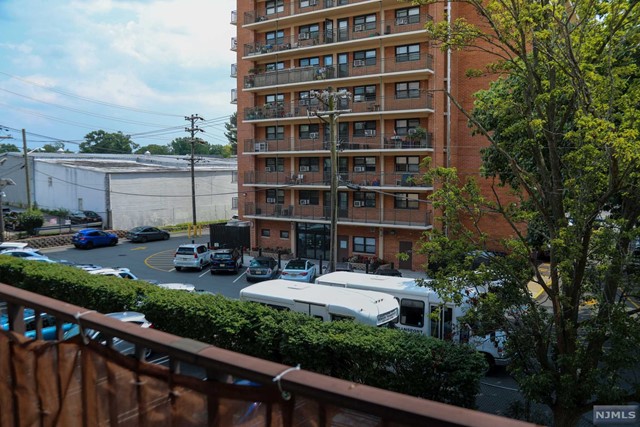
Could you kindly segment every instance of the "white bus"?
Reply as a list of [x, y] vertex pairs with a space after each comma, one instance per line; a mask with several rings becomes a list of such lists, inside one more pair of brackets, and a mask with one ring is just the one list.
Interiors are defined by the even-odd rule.
[[398, 301], [400, 308], [400, 314], [395, 325], [398, 329], [453, 341], [468, 343], [484, 354], [490, 366], [506, 366], [511, 361], [506, 356], [504, 349], [506, 338], [503, 332], [494, 333], [484, 336], [474, 336], [469, 326], [461, 327], [458, 318], [464, 315], [468, 308], [467, 304], [457, 305], [450, 303], [444, 303], [435, 291], [429, 287], [419, 286], [414, 279], [408, 278], [339, 271], [326, 274], [318, 277], [314, 283], [321, 285], [381, 292], [392, 295]]
[[397, 320], [399, 309], [398, 302], [390, 295], [378, 292], [350, 289], [337, 289], [281, 279], [275, 279], [257, 283], [240, 290], [240, 300], [260, 303], [278, 309], [282, 309], [300, 312], [324, 321], [351, 320], [373, 326], [388, 326]]

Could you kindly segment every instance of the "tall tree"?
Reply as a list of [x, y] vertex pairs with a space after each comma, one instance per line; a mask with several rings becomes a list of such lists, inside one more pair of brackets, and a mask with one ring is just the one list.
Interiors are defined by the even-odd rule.
[[54, 153], [61, 149], [62, 150], [67, 153], [71, 152], [69, 150], [65, 150], [65, 146], [64, 143], [60, 142], [54, 142], [52, 143], [43, 145], [41, 149], [43, 152]]
[[113, 133], [108, 133], [102, 130], [91, 132], [85, 136], [85, 141], [79, 145], [80, 151], [82, 153], [93, 153], [116, 154], [130, 154], [139, 146], [132, 141], [131, 141], [130, 137], [125, 135], [121, 132]]
[[0, 152], [19, 152], [21, 151], [16, 145], [12, 144], [3, 143], [1, 144], [0, 145]]
[[151, 144], [146, 146], [141, 147], [135, 151], [135, 154], [143, 154], [147, 152], [147, 150], [150, 154], [157, 155], [167, 155], [172, 154], [170, 145], [163, 145], [165, 146], [155, 144]]
[[[181, 137], [173, 140], [170, 145], [174, 155], [191, 155], [191, 138], [185, 137]], [[199, 155], [205, 155], [209, 153], [210, 149], [209, 144], [205, 141], [196, 137], [195, 141], [194, 152]]]
[[[480, 16], [483, 25], [476, 27], [464, 19], [428, 24], [428, 35], [445, 49], [477, 49], [495, 54], [495, 61], [485, 70], [473, 70], [469, 75], [494, 72], [501, 77], [487, 90], [478, 93], [473, 111], [466, 113], [475, 132], [486, 137], [490, 146], [483, 151], [483, 172], [496, 191], [490, 195], [482, 193], [474, 180], [460, 181], [454, 170], [438, 168], [428, 174], [435, 184], [433, 201], [444, 227], [429, 234], [421, 249], [430, 256], [430, 265], [446, 266], [433, 271], [439, 291], [454, 299], [469, 282], [481, 285], [499, 276], [502, 286], [478, 299], [470, 320], [479, 320], [483, 326], [507, 330], [513, 361], [511, 371], [527, 398], [550, 406], [557, 426], [575, 425], [581, 414], [600, 404], [623, 403], [640, 400], [639, 382], [633, 375], [640, 361], [640, 323], [627, 298], [640, 295], [638, 274], [628, 268], [629, 242], [637, 238], [640, 209], [640, 39], [638, 2], [633, 0], [578, 0], [571, 2], [556, 0], [458, 0]], [[514, 237], [501, 242], [511, 255], [496, 259], [489, 268], [472, 271], [468, 253], [487, 244], [491, 234], [485, 219], [499, 216], [511, 226]], [[532, 255], [541, 246], [550, 253], [548, 278]], [[548, 307], [530, 294], [527, 284], [530, 277], [544, 290]], [[464, 280], [446, 280], [455, 274]]]
[[233, 155], [237, 155], [237, 112], [234, 112], [230, 117], [229, 123], [225, 123], [225, 130], [226, 128], [225, 137], [228, 139], [231, 146]]

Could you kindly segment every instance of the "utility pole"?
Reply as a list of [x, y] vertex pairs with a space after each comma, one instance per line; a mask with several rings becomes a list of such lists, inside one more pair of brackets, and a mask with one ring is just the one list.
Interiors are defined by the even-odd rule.
[[27, 211], [30, 211], [32, 206], [31, 205], [30, 182], [29, 168], [28, 155], [27, 147], [26, 134], [25, 129], [22, 129], [23, 150], [24, 154], [25, 181], [26, 185], [27, 209]]
[[192, 114], [191, 116], [185, 116], [185, 120], [190, 121], [190, 127], [185, 127], [185, 131], [190, 133], [191, 151], [190, 161], [191, 175], [192, 199], [192, 210], [193, 224], [195, 227], [197, 223], [196, 212], [196, 200], [195, 177], [195, 171], [194, 167], [195, 163], [195, 142], [196, 144], [195, 136], [196, 132], [204, 132], [204, 130], [197, 127], [195, 123], [199, 120], [205, 120], [196, 114]]
[[330, 161], [331, 165], [330, 196], [331, 211], [330, 220], [330, 259], [326, 270], [330, 272], [334, 272], [337, 264], [338, 242], [337, 222], [338, 220], [338, 190], [339, 182], [338, 159], [338, 150], [337, 145], [339, 137], [338, 132], [338, 118], [341, 113], [351, 112], [348, 110], [342, 110], [338, 108], [341, 99], [350, 102], [352, 94], [344, 90], [336, 92], [330, 87], [322, 92], [312, 92], [312, 95], [321, 101], [327, 109], [324, 111], [317, 111], [315, 115], [325, 121], [322, 116], [327, 116], [330, 129], [330, 142], [331, 150]]

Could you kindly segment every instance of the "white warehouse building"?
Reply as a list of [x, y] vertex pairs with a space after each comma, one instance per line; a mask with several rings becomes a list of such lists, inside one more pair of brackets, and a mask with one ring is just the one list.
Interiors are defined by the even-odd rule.
[[[44, 209], [91, 210], [103, 216], [105, 228], [118, 229], [128, 229], [140, 225], [158, 226], [193, 222], [192, 178], [189, 158], [179, 158], [172, 156], [33, 153], [28, 155], [28, 165], [21, 153], [7, 153], [7, 160], [0, 169], [3, 178], [11, 178], [17, 185], [5, 187], [4, 205], [25, 207], [30, 203], [26, 195], [29, 190], [32, 205]], [[194, 169], [196, 217], [197, 222], [225, 220], [237, 214], [237, 162], [235, 158], [197, 157]]]

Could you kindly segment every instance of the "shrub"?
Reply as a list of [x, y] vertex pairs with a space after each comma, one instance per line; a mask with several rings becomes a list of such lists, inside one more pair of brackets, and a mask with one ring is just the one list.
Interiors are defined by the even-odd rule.
[[20, 228], [24, 230], [30, 235], [35, 235], [35, 229], [41, 227], [44, 223], [44, 215], [40, 210], [32, 209], [18, 214], [18, 223]]

